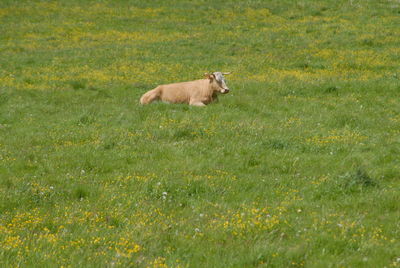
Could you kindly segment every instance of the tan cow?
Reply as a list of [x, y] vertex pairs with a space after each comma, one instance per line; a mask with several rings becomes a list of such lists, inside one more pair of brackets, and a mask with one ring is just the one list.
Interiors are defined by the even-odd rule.
[[229, 92], [229, 89], [226, 84], [224, 76], [231, 73], [214, 72], [210, 74], [206, 72], [205, 79], [197, 80], [193, 81], [161, 85], [152, 90], [149, 91], [140, 98], [140, 104], [148, 104], [157, 100], [170, 103], [185, 103], [196, 106], [204, 106], [216, 100], [218, 94], [225, 94]]

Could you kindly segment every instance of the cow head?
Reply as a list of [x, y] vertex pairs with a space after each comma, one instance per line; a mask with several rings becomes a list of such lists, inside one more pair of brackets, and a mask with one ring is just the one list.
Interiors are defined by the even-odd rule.
[[226, 94], [229, 93], [230, 89], [227, 87], [224, 76], [229, 74], [231, 73], [214, 72], [212, 73], [207, 73], [206, 72], [205, 77], [209, 79], [210, 83], [212, 84], [212, 88], [217, 92], [222, 94]]

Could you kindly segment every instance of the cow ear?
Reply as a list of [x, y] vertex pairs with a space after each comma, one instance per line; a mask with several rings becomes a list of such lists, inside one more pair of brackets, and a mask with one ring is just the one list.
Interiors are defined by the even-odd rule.
[[212, 74], [208, 73], [205, 73], [204, 76], [205, 78], [210, 80], [211, 81], [215, 78], [214, 74], [210, 73]]

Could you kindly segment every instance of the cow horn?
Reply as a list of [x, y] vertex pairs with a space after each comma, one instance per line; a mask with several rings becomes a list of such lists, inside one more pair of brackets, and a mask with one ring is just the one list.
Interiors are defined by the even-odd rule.
[[228, 75], [232, 73], [230, 72], [226, 72], [222, 73], [224, 75]]

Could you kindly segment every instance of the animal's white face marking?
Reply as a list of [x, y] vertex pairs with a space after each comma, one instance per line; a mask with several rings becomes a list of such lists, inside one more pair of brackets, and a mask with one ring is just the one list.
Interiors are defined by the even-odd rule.
[[213, 75], [214, 75], [216, 80], [218, 84], [221, 88], [220, 92], [224, 94], [229, 92], [229, 89], [226, 84], [225, 79], [222, 73], [220, 72], [214, 72]]

